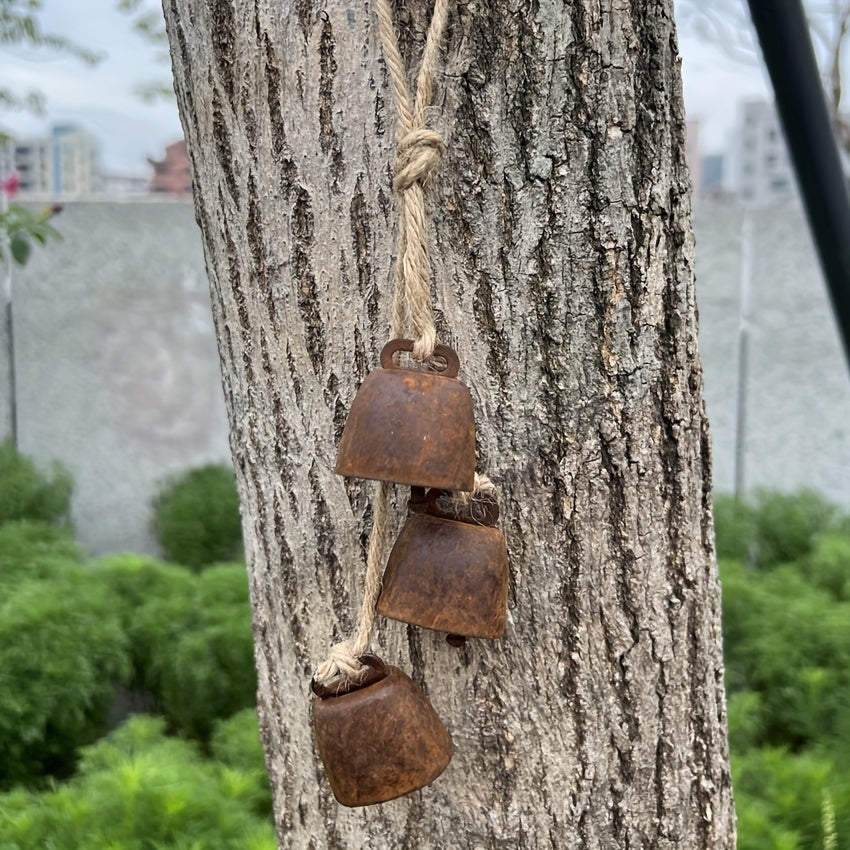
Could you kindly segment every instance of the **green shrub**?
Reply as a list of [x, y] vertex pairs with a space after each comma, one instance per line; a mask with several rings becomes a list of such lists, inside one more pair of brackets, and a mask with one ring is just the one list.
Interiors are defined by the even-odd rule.
[[722, 565], [721, 573], [724, 598], [724, 636], [726, 651], [727, 686], [733, 694], [742, 690], [758, 692], [760, 700], [759, 720], [764, 735], [757, 743], [797, 748], [827, 737], [839, 739], [850, 726], [847, 719], [850, 712], [850, 605], [836, 601], [808, 583], [798, 566], [788, 565], [766, 572], [731, 563]]
[[146, 605], [155, 608], [162, 600], [172, 600], [174, 605], [190, 607], [197, 595], [197, 577], [186, 568], [164, 563], [148, 556], [131, 554], [119, 554], [102, 557], [87, 564], [84, 569], [91, 580], [108, 591], [113, 601], [114, 610], [130, 640], [130, 655], [132, 660], [133, 674], [129, 684], [133, 690], [146, 690], [149, 682], [148, 671], [153, 664], [152, 655], [158, 651], [168, 652], [167, 646], [153, 644], [148, 635], [156, 632], [152, 616], [147, 619], [148, 629], [142, 629], [139, 625], [140, 612]]
[[762, 491], [756, 495], [755, 506], [757, 530], [756, 543], [758, 564], [764, 566], [796, 561], [809, 553], [818, 534], [831, 530], [840, 522], [839, 511], [822, 496], [812, 490], [803, 490], [792, 494]]
[[714, 520], [718, 559], [738, 560], [744, 563], [751, 562], [754, 554], [753, 549], [756, 537], [755, 512], [751, 505], [732, 496], [723, 494], [714, 496], [713, 503]]
[[44, 474], [28, 459], [19, 454], [9, 441], [0, 444], [0, 524], [23, 519], [54, 523], [68, 520], [72, 483], [70, 475], [56, 463], [50, 476]]
[[0, 526], [0, 589], [4, 593], [11, 593], [11, 585], [20, 581], [49, 577], [68, 569], [71, 564], [79, 564], [82, 560], [82, 554], [66, 528], [47, 524], [39, 521], [19, 520]]
[[192, 744], [163, 735], [163, 721], [152, 717], [135, 717], [104, 739], [84, 751], [78, 773], [70, 781], [46, 793], [19, 791], [0, 796], [0, 850], [187, 850], [275, 850], [276, 846], [271, 820], [254, 814], [257, 798], [254, 775], [244, 775], [238, 767], [218, 764], [203, 758]]
[[30, 580], [13, 585], [0, 600], [0, 788], [14, 782], [31, 782], [46, 774], [65, 775], [72, 769], [78, 746], [91, 742], [102, 733], [116, 683], [125, 681], [129, 673], [127, 641], [109, 595], [71, 565], [46, 580]]
[[809, 489], [790, 494], [760, 490], [749, 500], [739, 500], [729, 495], [717, 495], [714, 499], [714, 515], [718, 558], [740, 561], [765, 568], [800, 560], [811, 552], [819, 535], [833, 531], [850, 531], [850, 520], [823, 497]]
[[192, 470], [167, 483], [154, 502], [154, 531], [167, 559], [197, 569], [212, 563], [234, 560], [244, 557], [238, 499], [231, 469], [223, 465], [209, 465]]
[[850, 844], [850, 778], [846, 767], [827, 754], [817, 751], [794, 754], [780, 748], [764, 748], [733, 755], [732, 766], [738, 818], [739, 850], [772, 850], [777, 847], [792, 850], [818, 850], [824, 846], [823, 804], [827, 798], [835, 814], [835, 831], [839, 848]]
[[253, 784], [252, 799], [252, 808], [258, 815], [271, 816], [272, 804], [268, 778], [265, 768], [256, 712], [253, 707], [238, 712], [229, 718], [217, 723], [210, 742], [210, 750], [213, 757], [224, 765], [235, 770], [243, 782], [249, 780]]
[[836, 599], [842, 601], [850, 601], [850, 534], [833, 532], [820, 535], [815, 542], [813, 549], [802, 565], [805, 575], [814, 586], [829, 593]]
[[754, 746], [758, 746], [763, 737], [762, 700], [759, 693], [751, 691], [738, 691], [729, 694], [727, 702], [728, 716], [728, 725], [730, 748], [735, 752], [742, 752]]
[[176, 584], [168, 596], [150, 597], [136, 610], [129, 633], [143, 660], [142, 679], [145, 687], [155, 696], [159, 710], [167, 717], [173, 728], [185, 734], [205, 740], [211, 734], [215, 721], [228, 717], [237, 711], [254, 705], [256, 686], [253, 658], [251, 619], [245, 568], [241, 563], [211, 567], [189, 581]]

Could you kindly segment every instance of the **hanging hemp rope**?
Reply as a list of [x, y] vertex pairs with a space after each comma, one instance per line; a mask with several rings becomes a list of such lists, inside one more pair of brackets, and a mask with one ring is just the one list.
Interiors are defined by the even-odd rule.
[[[448, 13], [449, 0], [437, 0], [427, 34], [413, 104], [407, 86], [404, 64], [399, 50], [390, 0], [376, 0], [376, 11], [383, 52], [398, 112], [397, 141], [393, 188], [398, 196], [399, 212], [398, 240], [392, 325], [393, 336], [400, 337], [410, 332], [414, 339], [413, 358], [423, 362], [432, 356], [436, 341], [430, 283], [430, 267], [427, 248], [427, 217], [425, 207], [425, 187], [430, 176], [439, 167], [445, 148], [441, 136], [425, 127], [426, 114], [432, 98], [438, 53]], [[365, 585], [357, 632], [353, 637], [333, 646], [314, 676], [315, 681], [326, 686], [335, 682], [358, 681], [367, 669], [357, 659], [368, 647], [375, 619], [388, 531], [389, 510], [392, 484], [379, 481], [373, 503], [373, 522], [367, 552]]]
[[389, 0], [376, 0], [376, 9], [383, 52], [396, 102], [398, 117], [396, 136], [397, 144], [393, 187], [399, 198], [399, 218], [393, 329], [395, 335], [404, 335], [410, 330], [414, 339], [413, 358], [420, 361], [427, 361], [433, 353], [436, 342], [430, 283], [430, 268], [427, 246], [427, 219], [425, 207], [425, 190], [429, 177], [439, 166], [446, 148], [440, 135], [425, 127], [427, 110], [431, 103], [438, 52], [448, 13], [449, 0], [436, 0], [417, 79], [415, 99], [412, 105], [406, 82], [404, 64], [400, 54]]

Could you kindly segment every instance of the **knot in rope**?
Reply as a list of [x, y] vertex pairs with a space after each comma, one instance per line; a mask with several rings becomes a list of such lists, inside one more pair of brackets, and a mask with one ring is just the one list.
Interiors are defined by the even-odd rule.
[[426, 128], [419, 128], [404, 135], [398, 144], [398, 151], [394, 166], [394, 180], [393, 187], [396, 192], [403, 192], [416, 183], [424, 186], [430, 176], [439, 166], [445, 151], [445, 144], [438, 134]]
[[365, 666], [359, 662], [355, 653], [351, 640], [346, 640], [331, 647], [325, 660], [316, 671], [314, 678], [316, 682], [327, 686], [336, 680], [343, 681], [357, 681], [362, 674]]

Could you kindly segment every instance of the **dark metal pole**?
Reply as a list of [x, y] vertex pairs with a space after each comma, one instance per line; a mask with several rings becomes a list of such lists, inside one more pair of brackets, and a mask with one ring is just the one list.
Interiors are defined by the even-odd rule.
[[10, 412], [10, 438], [13, 448], [18, 449], [17, 406], [16, 374], [14, 332], [13, 301], [10, 296], [5, 308], [6, 335], [8, 342], [8, 356], [9, 378], [8, 384], [10, 392], [9, 406]]
[[807, 22], [801, 0], [748, 0], [751, 14], [774, 89], [779, 113], [832, 302], [847, 358], [850, 364], [850, 199], [812, 45]]

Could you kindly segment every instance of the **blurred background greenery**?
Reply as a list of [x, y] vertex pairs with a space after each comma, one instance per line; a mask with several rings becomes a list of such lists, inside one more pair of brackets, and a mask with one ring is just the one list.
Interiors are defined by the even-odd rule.
[[46, 475], [4, 443], [0, 448], [0, 850], [219, 850], [275, 850], [271, 806], [255, 712], [255, 681], [250, 614], [237, 500], [230, 468], [204, 467], [165, 482], [153, 509], [162, 552], [181, 565], [131, 553], [86, 560], [66, 523], [72, 482], [59, 468]]
[[[222, 466], [197, 468], [164, 483], [155, 503], [155, 528], [169, 563], [133, 553], [87, 560], [76, 545], [66, 519], [72, 483], [60, 468], [44, 475], [7, 445], [0, 446], [0, 850], [271, 850], [275, 847], [270, 800], [254, 709], [255, 687], [249, 602], [232, 471]], [[806, 491], [790, 495], [763, 491], [746, 502], [719, 495], [714, 504], [722, 582], [729, 719], [740, 850], [837, 850], [850, 845], [850, 517], [815, 493]]]

